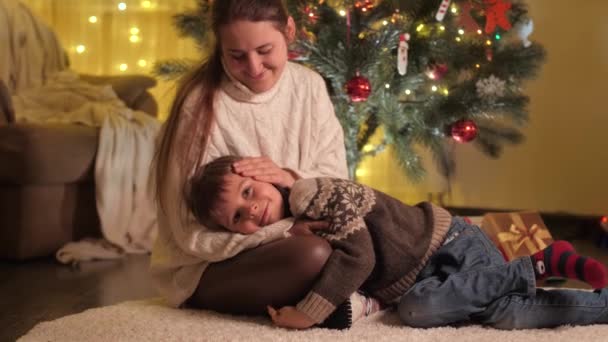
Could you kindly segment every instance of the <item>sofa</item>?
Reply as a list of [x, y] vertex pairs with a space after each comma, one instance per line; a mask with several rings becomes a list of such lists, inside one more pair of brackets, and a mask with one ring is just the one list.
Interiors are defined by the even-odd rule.
[[[0, 258], [20, 260], [51, 255], [66, 243], [88, 237], [99, 237], [101, 234], [96, 206], [95, 185], [93, 176], [99, 137], [99, 128], [73, 124], [40, 124], [17, 122], [10, 98], [26, 89], [35, 89], [53, 72], [69, 69], [69, 64], [61, 46], [52, 29], [39, 20], [18, 0], [0, 0], [0, 42], [5, 43], [0, 50]], [[131, 109], [140, 110], [156, 117], [157, 103], [149, 91], [157, 83], [154, 78], [140, 75], [108, 76], [79, 75], [80, 79], [92, 84], [110, 85], [119, 98]]]
[[[0, 116], [0, 258], [19, 260], [50, 255], [67, 242], [89, 237], [100, 237], [99, 219], [97, 215], [93, 174], [98, 141], [99, 128], [70, 124], [34, 124], [16, 123], [9, 105], [4, 101]], [[143, 76], [126, 76], [122, 77], [88, 77], [90, 82], [111, 84], [118, 96], [132, 109], [145, 111], [156, 116], [156, 102], [147, 89], [155, 85], [155, 79]]]

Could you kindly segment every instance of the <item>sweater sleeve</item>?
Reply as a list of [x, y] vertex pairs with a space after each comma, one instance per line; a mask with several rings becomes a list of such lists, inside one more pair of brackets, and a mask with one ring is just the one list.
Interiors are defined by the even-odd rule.
[[295, 183], [290, 196], [290, 206], [293, 213], [296, 217], [303, 216], [314, 220], [327, 219], [330, 223], [329, 230], [320, 234], [331, 243], [333, 251], [325, 265], [320, 277], [313, 285], [309, 293], [296, 305], [297, 309], [312, 318], [315, 322], [320, 323], [326, 319], [333, 311], [364, 283], [371, 273], [375, 265], [375, 255], [372, 239], [364, 219], [365, 215], [370, 212], [375, 202], [375, 195], [371, 189], [346, 180], [323, 178], [301, 180]]
[[348, 175], [343, 129], [337, 118], [324, 81], [317, 73], [312, 81], [313, 92], [313, 119], [314, 117], [313, 131], [316, 135], [312, 139], [316, 142], [311, 152], [311, 156], [314, 160], [307, 169], [293, 170], [303, 178], [322, 177], [333, 177], [347, 179]]

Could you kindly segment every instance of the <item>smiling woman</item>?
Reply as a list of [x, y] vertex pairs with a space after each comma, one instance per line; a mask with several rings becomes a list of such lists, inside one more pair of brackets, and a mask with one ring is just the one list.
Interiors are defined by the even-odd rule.
[[282, 72], [285, 65], [282, 61], [287, 53], [287, 47], [283, 42], [287, 39], [291, 43], [295, 34], [295, 22], [290, 17], [285, 28], [285, 34], [275, 29], [276, 24], [269, 22], [255, 23], [248, 21], [239, 21], [221, 28], [221, 33], [224, 38], [222, 48], [223, 54], [230, 57], [224, 61], [226, 71], [253, 91], [260, 92], [268, 90], [276, 83]]

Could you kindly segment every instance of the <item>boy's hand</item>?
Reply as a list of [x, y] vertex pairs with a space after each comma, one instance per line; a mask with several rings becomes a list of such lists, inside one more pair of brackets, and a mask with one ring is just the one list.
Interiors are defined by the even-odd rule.
[[299, 219], [295, 221], [293, 226], [289, 229], [289, 233], [293, 235], [313, 235], [315, 230], [325, 230], [329, 228], [329, 222], [321, 221]]
[[312, 327], [315, 323], [312, 319], [305, 314], [299, 311], [293, 306], [286, 306], [276, 310], [270, 306], [268, 306], [267, 309], [270, 316], [275, 325], [286, 328], [297, 329], [306, 329]]
[[244, 177], [251, 177], [256, 180], [270, 183], [290, 189], [297, 178], [297, 176], [285, 169], [283, 169], [278, 166], [269, 158], [265, 156], [259, 157], [248, 157], [234, 163], [233, 166], [234, 172]]

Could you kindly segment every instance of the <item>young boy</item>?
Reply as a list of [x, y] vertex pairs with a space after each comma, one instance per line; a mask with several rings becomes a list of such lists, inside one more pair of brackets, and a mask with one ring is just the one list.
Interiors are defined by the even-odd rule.
[[[231, 167], [235, 157], [222, 157], [208, 164], [192, 178], [189, 202], [195, 217], [206, 225], [221, 227], [237, 233], [250, 234], [291, 214], [298, 218], [327, 221], [327, 228], [314, 232], [329, 241], [333, 249], [321, 275], [307, 295], [295, 307], [269, 308], [269, 313], [276, 325], [291, 328], [307, 328], [322, 322], [354, 293], [359, 290], [387, 305], [396, 304], [401, 318], [405, 324], [415, 327], [434, 327], [465, 322], [485, 324], [504, 329], [543, 328], [567, 324], [578, 325], [608, 323], [608, 270], [596, 260], [579, 256], [568, 242], [556, 241], [547, 248], [531, 256], [505, 262], [498, 250], [479, 228], [449, 214], [446, 210], [428, 203], [409, 206], [381, 192], [347, 180], [326, 178], [303, 179], [296, 181], [289, 194], [267, 183], [233, 173]], [[553, 275], [583, 280], [599, 290], [592, 292], [577, 290], [545, 290], [536, 288], [536, 281]]]

